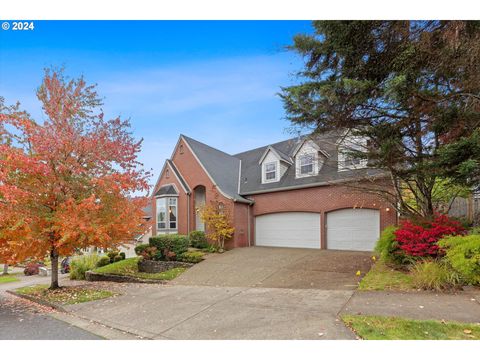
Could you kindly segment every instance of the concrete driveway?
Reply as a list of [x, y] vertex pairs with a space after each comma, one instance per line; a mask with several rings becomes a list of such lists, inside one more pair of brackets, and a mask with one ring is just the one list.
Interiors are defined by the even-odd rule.
[[363, 275], [370, 269], [372, 262], [370, 253], [366, 252], [281, 248], [252, 247], [250, 248], [238, 248], [222, 254], [215, 254], [177, 278], [173, 283], [180, 285], [193, 285], [245, 287], [338, 290], [351, 290], [357, 287], [359, 279], [356, 274], [359, 269]]
[[358, 280], [355, 274], [358, 269], [365, 271], [370, 267], [369, 254], [363, 253], [271, 248], [250, 248], [233, 250], [223, 254], [215, 255], [190, 269], [170, 285], [123, 284], [120, 288], [123, 296], [87, 303], [74, 305], [66, 307], [81, 317], [94, 320], [113, 328], [151, 339], [355, 339], [354, 335], [338, 318], [339, 313], [351, 297]]

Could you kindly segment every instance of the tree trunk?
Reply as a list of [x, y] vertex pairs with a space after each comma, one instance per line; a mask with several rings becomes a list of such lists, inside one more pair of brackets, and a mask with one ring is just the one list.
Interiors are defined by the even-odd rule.
[[8, 264], [4, 264], [3, 270], [3, 274], [6, 275], [8, 274]]
[[51, 263], [51, 284], [50, 289], [57, 289], [59, 288], [58, 279], [58, 261], [59, 257], [57, 252], [55, 251], [57, 250], [52, 250], [50, 255]]

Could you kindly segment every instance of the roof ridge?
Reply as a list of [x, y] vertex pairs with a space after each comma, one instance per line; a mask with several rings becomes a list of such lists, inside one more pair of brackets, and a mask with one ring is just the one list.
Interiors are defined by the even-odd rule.
[[219, 152], [233, 158], [235, 158], [235, 156], [234, 156], [214, 147], [212, 147], [212, 146], [195, 139], [190, 137], [183, 134], [179, 135], [184, 138], [188, 141], [188, 140], [192, 140], [209, 148]]
[[[244, 154], [249, 152], [256, 151], [257, 151], [264, 148], [273, 147], [276, 149], [274, 150], [279, 150], [275, 146], [286, 142], [298, 139], [298, 137], [294, 137], [284, 140], [271, 144], [269, 144], [252, 149], [248, 150], [232, 155], [232, 156], [236, 157], [236, 156]], [[284, 153], [285, 155], [290, 156], [288, 155]]]

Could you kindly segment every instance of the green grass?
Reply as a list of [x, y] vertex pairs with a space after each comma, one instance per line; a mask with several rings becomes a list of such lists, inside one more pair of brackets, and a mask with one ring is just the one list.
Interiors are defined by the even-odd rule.
[[171, 280], [175, 278], [186, 270], [185, 268], [176, 268], [160, 273], [156, 273], [154, 274], [139, 272], [137, 263], [139, 258], [130, 258], [125, 260], [114, 263], [108, 265], [94, 270], [95, 273], [105, 274], [122, 275], [134, 277], [142, 279], [155, 280]]
[[367, 274], [361, 281], [358, 289], [363, 291], [376, 290], [409, 290], [414, 289], [413, 280], [411, 275], [391, 268], [380, 261], [375, 264]]
[[42, 300], [55, 303], [62, 305], [68, 305], [104, 299], [116, 295], [115, 293], [105, 290], [94, 289], [81, 287], [64, 287], [54, 290], [49, 290], [47, 285], [37, 285], [33, 286], [23, 287], [15, 290], [18, 294], [29, 295]]
[[1, 274], [0, 277], [0, 284], [5, 283], [14, 282], [20, 280], [13, 274], [7, 274], [5, 275]]
[[354, 330], [357, 335], [363, 339], [368, 340], [473, 340], [480, 339], [480, 325], [452, 322], [445, 322], [430, 320], [412, 320], [392, 317], [370, 316], [344, 315], [342, 319], [348, 327]]

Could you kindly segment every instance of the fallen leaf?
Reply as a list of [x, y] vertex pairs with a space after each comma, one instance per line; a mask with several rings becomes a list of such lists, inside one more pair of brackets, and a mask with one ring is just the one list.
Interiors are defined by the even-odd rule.
[[473, 332], [471, 330], [467, 329], [466, 328], [463, 332], [466, 334], [470, 334]]

